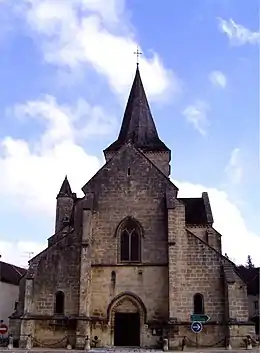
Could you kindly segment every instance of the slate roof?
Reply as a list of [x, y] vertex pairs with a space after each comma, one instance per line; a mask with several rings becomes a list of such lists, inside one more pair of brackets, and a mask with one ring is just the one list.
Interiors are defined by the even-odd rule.
[[244, 281], [247, 285], [247, 291], [249, 295], [259, 295], [259, 287], [260, 283], [259, 280], [260, 274], [260, 270], [259, 266], [258, 268], [251, 267], [253, 268], [249, 268], [242, 266], [238, 266], [237, 269], [238, 272], [243, 279]]
[[15, 285], [19, 285], [20, 279], [26, 274], [27, 270], [23, 268], [10, 264], [0, 261], [0, 282], [8, 283], [11, 284]]
[[65, 178], [62, 184], [59, 192], [57, 197], [68, 196], [72, 196], [72, 192], [69, 182], [67, 178], [67, 176], [65, 176]]
[[118, 139], [103, 151], [105, 152], [116, 151], [127, 142], [131, 142], [134, 146], [143, 150], [144, 151], [170, 151], [168, 147], [160, 140], [156, 128], [150, 109], [143, 85], [138, 66], [137, 68], [135, 76], [126, 107]]
[[208, 224], [204, 201], [203, 198], [177, 198], [180, 200], [185, 204], [185, 214], [186, 222], [187, 224], [200, 225], [204, 225]]

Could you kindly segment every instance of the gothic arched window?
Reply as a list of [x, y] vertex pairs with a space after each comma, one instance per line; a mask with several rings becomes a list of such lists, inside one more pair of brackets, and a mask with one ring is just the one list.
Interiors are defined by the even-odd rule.
[[140, 258], [141, 248], [140, 244], [141, 242], [141, 236], [140, 227], [138, 223], [133, 219], [129, 217], [125, 220], [120, 228], [120, 260], [123, 262], [140, 262]]
[[194, 314], [204, 314], [204, 299], [202, 294], [198, 293], [196, 293], [193, 298], [194, 306]]
[[64, 314], [64, 293], [62, 291], [58, 291], [55, 296], [55, 314]]

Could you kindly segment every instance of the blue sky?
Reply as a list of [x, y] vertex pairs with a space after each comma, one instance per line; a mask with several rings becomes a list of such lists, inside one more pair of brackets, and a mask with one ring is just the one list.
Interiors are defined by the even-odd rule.
[[258, 191], [259, 187], [259, 84], [258, 49], [260, 38], [258, 19], [259, 1], [253, 0], [232, 0], [169, 0], [148, 2], [135, 0], [26, 0], [14, 1], [1, 0], [0, 5], [0, 18], [3, 29], [0, 39], [0, 75], [2, 88], [0, 98], [0, 168], [0, 192], [2, 201], [0, 208], [0, 253], [5, 260], [25, 265], [27, 253], [40, 251], [53, 231], [56, 195], [64, 177], [67, 173], [72, 187], [80, 196], [80, 189], [103, 162], [102, 150], [116, 138], [126, 101], [135, 71], [135, 57], [133, 53], [138, 44], [141, 49], [140, 70], [160, 136], [172, 150], [171, 175], [183, 196], [199, 196], [203, 190], [208, 191], [215, 217], [215, 226], [223, 235], [223, 249], [238, 263], [244, 263], [249, 252], [257, 264], [257, 249], [260, 245], [260, 238], [257, 215], [260, 211]]

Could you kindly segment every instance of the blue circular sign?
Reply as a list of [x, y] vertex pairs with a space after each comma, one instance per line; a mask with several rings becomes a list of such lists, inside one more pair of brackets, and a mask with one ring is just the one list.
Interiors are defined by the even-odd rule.
[[201, 332], [203, 327], [202, 324], [203, 323], [197, 322], [192, 322], [191, 326], [191, 330], [195, 333], [199, 333]]

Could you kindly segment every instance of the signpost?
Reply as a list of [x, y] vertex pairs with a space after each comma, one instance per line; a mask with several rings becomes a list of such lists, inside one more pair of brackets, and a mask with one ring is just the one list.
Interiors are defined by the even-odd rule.
[[0, 335], [3, 335], [7, 333], [8, 329], [7, 325], [3, 324], [0, 324]]
[[191, 318], [190, 316], [192, 322], [200, 322], [204, 323], [209, 321], [210, 319], [210, 317], [208, 315], [204, 314], [193, 314], [192, 316], [191, 314]]
[[195, 333], [200, 333], [202, 331], [203, 327], [201, 323], [199, 322], [195, 322], [197, 321], [193, 322], [192, 322], [191, 326], [191, 330]]

